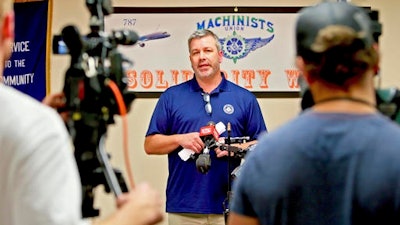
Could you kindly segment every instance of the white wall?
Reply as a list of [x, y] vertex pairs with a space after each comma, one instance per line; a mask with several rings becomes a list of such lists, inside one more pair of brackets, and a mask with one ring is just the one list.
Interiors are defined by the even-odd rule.
[[[136, 182], [148, 181], [164, 196], [167, 173], [167, 156], [147, 156], [143, 149], [144, 136], [157, 99], [136, 99], [128, 116], [130, 141], [130, 159], [132, 163], [134, 178]], [[400, 57], [400, 46], [397, 39], [400, 34], [398, 23], [399, 19], [398, 12], [400, 1], [386, 0], [375, 1], [369, 0], [355, 0], [351, 2], [361, 6], [370, 6], [380, 12], [380, 20], [383, 25], [383, 34], [380, 40], [382, 57], [382, 83], [383, 87], [394, 86], [400, 86], [400, 77], [397, 70], [397, 62]], [[319, 2], [316, 0], [234, 0], [230, 1], [220, 0], [189, 1], [185, 0], [154, 0], [150, 1], [130, 0], [113, 0], [114, 6], [129, 6], [136, 7], [159, 6], [254, 6], [307, 6]], [[82, 33], [88, 32], [88, 21], [89, 15], [83, 0], [53, 0], [52, 34], [58, 34], [65, 25], [72, 24], [78, 26]], [[271, 131], [298, 114], [300, 99], [294, 98], [288, 99], [258, 98], [268, 127]], [[116, 124], [109, 127], [107, 145], [107, 150], [112, 154], [112, 162], [114, 166], [124, 171], [125, 167], [123, 163], [121, 121], [117, 117]], [[68, 56], [51, 55], [51, 92], [61, 91], [63, 84], [64, 74], [69, 65]], [[102, 218], [114, 210], [113, 196], [104, 194], [101, 189], [96, 196], [96, 204], [101, 208]]]

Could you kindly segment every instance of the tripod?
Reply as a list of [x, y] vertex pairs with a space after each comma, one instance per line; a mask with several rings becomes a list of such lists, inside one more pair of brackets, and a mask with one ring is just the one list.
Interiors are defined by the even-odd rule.
[[75, 121], [74, 126], [70, 126], [70, 133], [74, 134], [75, 157], [78, 167], [81, 180], [82, 190], [82, 214], [84, 218], [99, 216], [99, 210], [94, 208], [94, 188], [103, 184], [107, 193], [113, 192], [115, 196], [119, 196], [123, 192], [128, 192], [128, 188], [120, 171], [112, 167], [109, 161], [109, 156], [105, 150], [106, 124], [103, 120], [93, 119], [91, 114], [87, 114], [87, 117], [92, 118], [91, 120], [85, 122], [85, 120]]
[[221, 147], [221, 150], [225, 150], [228, 151], [228, 185], [227, 196], [223, 203], [223, 204], [225, 223], [226, 225], [229, 216], [230, 210], [229, 204], [231, 200], [232, 196], [231, 185], [232, 181], [236, 178], [239, 172], [241, 165], [238, 166], [234, 168], [232, 172], [231, 171], [232, 158], [235, 159], [243, 159], [248, 151], [250, 150], [250, 147], [245, 149], [242, 149], [238, 147], [232, 146], [231, 147], [232, 142], [237, 143], [246, 143], [249, 139], [249, 137], [239, 137], [231, 138], [230, 135], [230, 124], [229, 122], [227, 127], [228, 135], [228, 136], [225, 142], [226, 145]]

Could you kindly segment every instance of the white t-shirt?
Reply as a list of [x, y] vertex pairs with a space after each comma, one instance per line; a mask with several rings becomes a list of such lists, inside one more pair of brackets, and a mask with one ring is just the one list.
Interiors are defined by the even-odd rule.
[[9, 225], [55, 225], [88, 224], [81, 219], [81, 189], [78, 171], [73, 155], [72, 148], [68, 133], [63, 122], [55, 110], [18, 91], [13, 88], [0, 84], [0, 224]]

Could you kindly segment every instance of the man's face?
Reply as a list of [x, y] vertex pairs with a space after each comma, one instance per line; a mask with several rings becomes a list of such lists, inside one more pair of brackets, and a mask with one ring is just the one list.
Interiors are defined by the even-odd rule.
[[192, 67], [197, 77], [202, 78], [211, 76], [217, 74], [219, 75], [220, 71], [220, 64], [222, 61], [222, 51], [218, 51], [215, 40], [212, 36], [205, 36], [205, 37], [193, 39], [191, 42], [189, 47], [190, 51], [190, 59]]

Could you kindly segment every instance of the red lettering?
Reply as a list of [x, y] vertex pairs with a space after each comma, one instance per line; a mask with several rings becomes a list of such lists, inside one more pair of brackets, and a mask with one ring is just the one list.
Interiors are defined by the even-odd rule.
[[178, 80], [179, 71], [177, 70], [171, 70], [172, 82], [173, 86], [174, 85], [178, 84], [179, 81]]
[[[185, 82], [193, 78], [194, 75], [192, 70], [188, 70], [184, 69], [180, 70], [172, 69], [167, 74], [165, 70], [154, 70], [156, 71], [147, 70], [137, 71], [132, 69], [126, 71], [126, 74], [128, 82], [128, 88], [132, 90], [138, 89], [143, 91], [150, 90], [148, 91], [154, 90], [158, 91], [167, 89], [171, 86]], [[221, 71], [226, 79], [251, 91], [256, 90], [264, 90], [269, 88], [269, 78], [272, 73], [269, 69], [250, 70], [252, 69], [244, 70], [236, 70], [236, 69], [229, 72]], [[287, 75], [288, 85], [291, 89], [299, 88], [298, 79], [301, 73], [297, 70], [288, 69], [284, 71]]]
[[141, 79], [141, 86], [146, 89], [149, 89], [153, 87], [153, 73], [152, 75], [151, 71], [147, 70], [143, 70], [140, 75]]
[[268, 89], [269, 87], [268, 82], [268, 78], [271, 73], [271, 71], [269, 70], [257, 70], [257, 73], [260, 75], [261, 79], [260, 88]]
[[243, 70], [242, 72], [242, 76], [246, 82], [243, 87], [251, 89], [253, 88], [252, 80], [256, 79], [255, 78], [255, 71], [253, 70]]
[[289, 88], [293, 89], [298, 88], [300, 87], [298, 81], [298, 77], [300, 76], [300, 72], [299, 70], [291, 69], [287, 69], [289, 70], [285, 70], [286, 76], [287, 74], [288, 84]]
[[133, 89], [137, 88], [138, 85], [137, 80], [137, 74], [135, 70], [128, 70], [127, 69], [126, 74], [128, 81], [128, 85], [127, 85], [129, 89]]
[[164, 71], [162, 70], [156, 70], [156, 72], [158, 77], [156, 87], [158, 89], [164, 89], [168, 88], [169, 85], [167, 80], [166, 82], [164, 79]]

